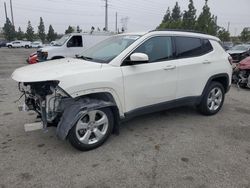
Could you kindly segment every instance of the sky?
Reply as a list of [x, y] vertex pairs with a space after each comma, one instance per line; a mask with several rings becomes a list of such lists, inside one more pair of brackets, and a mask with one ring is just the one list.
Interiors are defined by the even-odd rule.
[[[16, 28], [20, 26], [24, 32], [26, 29], [28, 20], [30, 20], [36, 32], [39, 22], [39, 18], [42, 17], [45, 23], [46, 29], [47, 30], [50, 23], [57, 33], [64, 33], [65, 29], [70, 25], [75, 26], [79, 25], [84, 31], [90, 31], [91, 26], [103, 28], [105, 24], [105, 0], [12, 0], [15, 26]], [[147, 31], [155, 29], [160, 24], [165, 13], [168, 7], [173, 8], [176, 1], [178, 1], [182, 11], [188, 9], [189, 0], [113, 0], [108, 0], [108, 30], [115, 31], [115, 14], [117, 11], [118, 17], [118, 27], [121, 28], [122, 26], [121, 18], [127, 18], [127, 24], [128, 32], [143, 31]], [[231, 35], [238, 35], [244, 27], [250, 27], [250, 0], [207, 0], [212, 13], [218, 17], [218, 25], [227, 28], [230, 21], [230, 31]], [[10, 18], [10, 11], [9, 0], [0, 0], [0, 28], [5, 24], [4, 4], [5, 1], [7, 4], [8, 17]], [[198, 15], [199, 15], [206, 0], [193, 0]]]

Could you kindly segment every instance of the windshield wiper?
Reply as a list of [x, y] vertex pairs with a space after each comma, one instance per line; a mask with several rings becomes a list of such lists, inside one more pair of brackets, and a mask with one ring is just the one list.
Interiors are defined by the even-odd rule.
[[84, 60], [93, 60], [93, 58], [85, 56], [79, 56], [76, 58], [80, 58]]

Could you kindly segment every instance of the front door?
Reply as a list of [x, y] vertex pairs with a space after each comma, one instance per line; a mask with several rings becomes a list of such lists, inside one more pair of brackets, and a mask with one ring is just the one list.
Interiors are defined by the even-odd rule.
[[149, 57], [149, 62], [145, 63], [141, 63], [130, 65], [126, 62], [130, 60], [130, 56], [124, 61], [122, 67], [122, 71], [124, 79], [124, 85], [125, 107], [127, 112], [143, 107], [148, 106], [155, 104], [159, 104], [167, 101], [174, 100], [176, 96], [177, 74], [176, 61], [172, 59], [173, 57], [172, 38], [167, 36], [158, 36], [150, 38], [131, 53], [146, 53]]

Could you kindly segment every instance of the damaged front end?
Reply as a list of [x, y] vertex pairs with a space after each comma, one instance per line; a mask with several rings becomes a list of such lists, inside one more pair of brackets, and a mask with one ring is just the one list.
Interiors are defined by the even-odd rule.
[[45, 81], [43, 82], [31, 82], [19, 83], [19, 89], [23, 94], [25, 98], [25, 104], [19, 107], [19, 110], [32, 110], [36, 112], [41, 119], [43, 125], [43, 129], [47, 128], [48, 124], [54, 124], [59, 122], [61, 116], [63, 111], [64, 105], [62, 105], [62, 101], [70, 99], [70, 96], [63, 90], [58, 86], [59, 82], [57, 81]]

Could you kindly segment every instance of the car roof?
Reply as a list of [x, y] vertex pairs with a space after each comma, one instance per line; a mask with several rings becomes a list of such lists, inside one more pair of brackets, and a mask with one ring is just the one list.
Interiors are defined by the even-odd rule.
[[118, 35], [138, 35], [142, 36], [148, 34], [153, 34], [158, 35], [156, 34], [164, 35], [181, 36], [193, 37], [209, 39], [219, 41], [221, 40], [217, 37], [211, 35], [200, 33], [188, 31], [184, 31], [168, 30], [164, 31], [158, 30], [152, 30], [154, 31], [144, 32], [140, 32], [124, 33]]
[[209, 39], [219, 41], [221, 40], [217, 37], [210, 35], [202, 33], [201, 33], [194, 31], [177, 30], [153, 30], [155, 31], [150, 31], [151, 33], [164, 34], [171, 35], [180, 36], [195, 37]]

